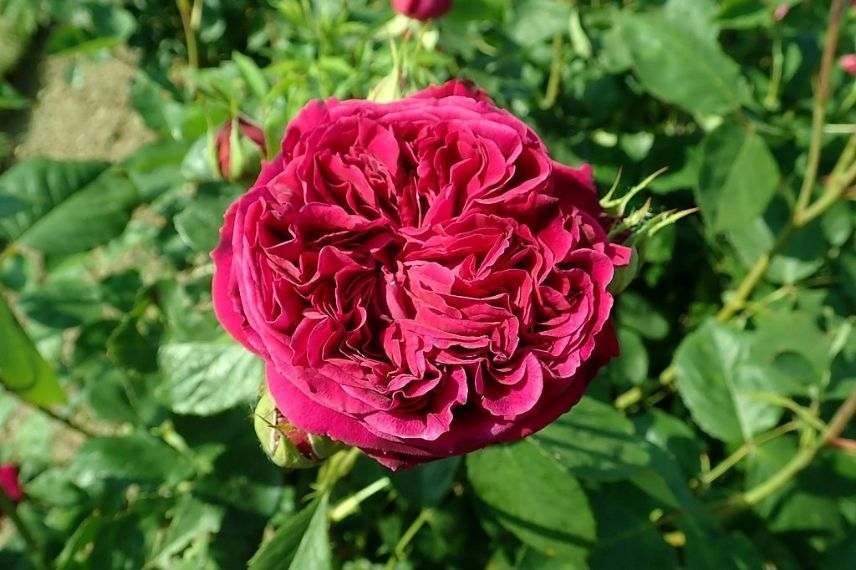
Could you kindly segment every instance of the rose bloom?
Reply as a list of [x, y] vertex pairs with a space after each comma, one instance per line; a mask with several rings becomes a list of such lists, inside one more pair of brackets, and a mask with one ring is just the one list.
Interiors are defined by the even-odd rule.
[[20, 484], [18, 469], [16, 465], [7, 463], [0, 465], [0, 492], [4, 493], [13, 503], [19, 503], [23, 498], [23, 490]]
[[441, 17], [447, 13], [452, 7], [452, 0], [392, 0], [391, 4], [394, 10], [411, 18], [424, 21]]
[[485, 94], [461, 82], [451, 82], [386, 105], [362, 100], [310, 102], [287, 127], [279, 156], [264, 166], [256, 184], [229, 208], [215, 252], [214, 303], [220, 321], [234, 337], [265, 360], [268, 386], [280, 411], [295, 427], [358, 447], [392, 469], [522, 438], [546, 426], [578, 401], [597, 370], [618, 352], [617, 342], [608, 318], [614, 301], [607, 288], [617, 267], [629, 264], [630, 250], [607, 239], [608, 219], [600, 209], [590, 167], [572, 168], [552, 161], [539, 137], [521, 121], [493, 104]]

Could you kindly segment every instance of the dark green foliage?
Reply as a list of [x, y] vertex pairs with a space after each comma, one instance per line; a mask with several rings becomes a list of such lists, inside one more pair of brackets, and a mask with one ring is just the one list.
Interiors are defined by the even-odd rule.
[[[856, 568], [856, 475], [852, 425], [826, 446], [824, 426], [856, 387], [856, 266], [853, 201], [839, 200], [813, 220], [792, 228], [794, 207], [809, 164], [813, 86], [820, 62], [829, 2], [793, 2], [784, 20], [773, 19], [774, 1], [657, 0], [572, 2], [564, 0], [460, 0], [448, 17], [402, 39], [403, 20], [394, 20], [386, 0], [88, 0], [84, 2], [0, 0], [0, 22], [21, 31], [0, 40], [15, 43], [15, 59], [40, 29], [45, 52], [80, 58], [108, 57], [120, 44], [138, 49], [140, 71], [132, 86], [132, 105], [157, 138], [118, 164], [37, 159], [20, 160], [0, 175], [0, 460], [20, 463], [27, 499], [18, 509], [39, 547], [39, 555], [17, 532], [0, 532], [0, 568], [31, 568], [40, 556], [59, 568], [349, 568]], [[404, 91], [457, 76], [473, 80], [542, 135], [556, 159], [573, 165], [589, 161], [604, 191], [621, 171], [621, 187], [630, 187], [664, 166], [669, 170], [650, 184], [654, 212], [698, 207], [700, 212], [660, 232], [640, 251], [641, 271], [613, 311], [623, 353], [593, 381], [588, 394], [571, 412], [527, 440], [391, 474], [367, 459], [340, 454], [320, 470], [283, 472], [267, 460], [254, 437], [252, 411], [263, 375], [260, 361], [225, 336], [210, 306], [211, 251], [227, 204], [253, 180], [222, 181], [213, 159], [213, 139], [223, 122], [239, 114], [263, 126], [273, 156], [286, 122], [312, 97], [365, 97], [378, 84], [396, 90], [391, 46], [404, 51]], [[833, 65], [817, 185], [809, 188], [812, 202], [821, 198], [856, 123], [856, 94], [852, 79]], [[738, 285], [775, 247], [774, 256], [744, 299], [733, 302]], [[838, 54], [853, 50], [856, 16], [847, 2]], [[29, 104], [0, 77], [0, 112]], [[193, 49], [185, 35], [181, 9], [197, 40]], [[34, 410], [47, 406], [55, 420]]]

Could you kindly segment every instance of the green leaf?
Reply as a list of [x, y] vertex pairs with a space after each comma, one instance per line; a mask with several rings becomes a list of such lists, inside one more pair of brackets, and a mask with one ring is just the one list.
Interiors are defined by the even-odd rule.
[[751, 360], [777, 373], [776, 389], [780, 394], [810, 396], [812, 387], [819, 388], [824, 378], [824, 373], [831, 365], [829, 350], [830, 341], [817, 326], [813, 317], [805, 312], [787, 311], [763, 313], [756, 321], [756, 330], [751, 338], [750, 356]]
[[468, 476], [477, 494], [496, 515], [498, 522], [527, 544], [549, 556], [555, 556], [566, 562], [584, 566], [588, 552], [595, 542], [595, 523], [585, 494], [580, 485], [559, 460], [529, 439], [516, 444], [490, 447], [467, 457]]
[[739, 107], [747, 100], [746, 89], [738, 65], [717, 46], [697, 36], [692, 28], [686, 28], [661, 13], [653, 12], [641, 14], [626, 14], [617, 21], [633, 62], [633, 67], [644, 88], [659, 99], [679, 106], [689, 112], [704, 115], [723, 115]]
[[193, 467], [188, 459], [158, 439], [144, 434], [133, 434], [128, 436], [114, 437], [100, 437], [89, 439], [78, 451], [69, 469], [75, 482], [83, 488], [88, 488], [108, 480], [154, 484], [176, 484], [191, 475]]
[[651, 506], [638, 499], [639, 491], [625, 484], [606, 485], [599, 493], [591, 494], [591, 500], [597, 522], [598, 534], [597, 544], [590, 558], [591, 567], [596, 570], [600, 569], [607, 570], [619, 568], [649, 568], [666, 569], [678, 567], [675, 551], [669, 547], [660, 534], [655, 523], [649, 517]]
[[[818, 219], [792, 234], [784, 249], [772, 261], [766, 275], [767, 279], [775, 283], [793, 283], [810, 276], [823, 266], [825, 254], [828, 248], [822, 233]], [[769, 251], [790, 217], [790, 208], [781, 197], [775, 197], [763, 217], [757, 218], [751, 222], [741, 226], [732, 228], [726, 233], [726, 237], [733, 246], [738, 257], [745, 268], [751, 267], [759, 257]]]
[[409, 502], [424, 507], [432, 507], [438, 504], [451, 487], [460, 462], [460, 457], [451, 457], [443, 460], [430, 462], [410, 469], [395, 473], [391, 477], [393, 487]]
[[186, 495], [180, 499], [170, 515], [171, 521], [162, 539], [156, 548], [150, 555], [151, 562], [163, 568], [168, 568], [171, 564], [171, 558], [178, 554], [196, 540], [205, 539], [209, 536], [217, 533], [220, 529], [224, 513], [222, 508], [202, 502], [192, 496]]
[[698, 425], [711, 436], [729, 442], [745, 442], [756, 434], [775, 425], [780, 417], [781, 409], [752, 397], [752, 393], [768, 389], [767, 373], [747, 357], [750, 344], [747, 333], [710, 321], [685, 338], [676, 352], [677, 380], [678, 391]]
[[324, 570], [332, 567], [330, 546], [328, 535], [328, 497], [326, 494], [289, 519], [278, 529], [270, 540], [264, 544], [251, 560], [249, 566], [250, 570], [287, 569], [301, 570], [310, 568], [314, 570]]
[[555, 0], [521, 0], [514, 3], [515, 15], [510, 34], [513, 39], [524, 46], [530, 46], [551, 37], [555, 34], [564, 32], [568, 29], [571, 12], [568, 6]]
[[210, 252], [216, 247], [219, 240], [219, 230], [223, 223], [224, 213], [234, 198], [233, 193], [222, 196], [200, 196], [186, 209], [176, 216], [174, 220], [176, 229], [184, 242], [198, 252]]
[[646, 414], [634, 417], [633, 421], [638, 432], [642, 434], [649, 443], [671, 454], [686, 476], [694, 476], [699, 473], [701, 465], [701, 457], [704, 450], [703, 443], [690, 426], [676, 417], [654, 407]]
[[232, 58], [238, 67], [242, 76], [252, 91], [254, 95], [260, 99], [264, 99], [270, 88], [265, 76], [253, 60], [240, 52], [232, 52]]
[[44, 359], [15, 317], [2, 292], [0, 292], [0, 381], [8, 389], [27, 401], [40, 406], [47, 406], [65, 403], [66, 397], [53, 370]]
[[46, 326], [61, 329], [73, 327], [96, 320], [102, 315], [104, 308], [100, 291], [95, 283], [80, 279], [66, 278], [58, 278], [39, 287], [26, 292], [20, 297], [19, 305], [24, 312], [32, 319]]
[[570, 472], [581, 477], [602, 480], [616, 480], [625, 478], [649, 465], [649, 456], [646, 442], [636, 434], [632, 423], [613, 407], [585, 396], [577, 405], [546, 428], [530, 437], [531, 441]]
[[764, 213], [778, 186], [780, 176], [777, 164], [763, 139], [754, 131], [733, 123], [725, 123], [708, 136], [701, 147], [703, 155], [697, 190], [697, 200], [707, 224], [713, 232], [722, 232], [742, 227], [750, 223]]
[[228, 341], [167, 343], [160, 348], [159, 361], [165, 378], [158, 389], [158, 397], [175, 413], [198, 415], [211, 415], [223, 411], [243, 402], [248, 402], [258, 395], [258, 387], [263, 377], [262, 361], [238, 344]]
[[0, 219], [13, 215], [24, 210], [26, 206], [24, 202], [16, 198], [9, 196], [0, 195]]
[[18, 110], [27, 108], [31, 103], [13, 87], [7, 82], [0, 80], [0, 111], [11, 110]]
[[720, 570], [724, 568], [744, 569], [751, 570], [764, 568], [763, 560], [754, 547], [744, 535], [738, 533], [726, 534], [706, 525], [701, 525], [696, 521], [688, 517], [682, 517], [681, 526], [686, 536], [687, 543], [685, 548], [686, 562], [686, 567], [701, 570]]
[[100, 162], [55, 161], [46, 159], [33, 159], [14, 166], [0, 178], [0, 196], [10, 197], [24, 203], [26, 208], [13, 216], [0, 219], [0, 238], [19, 243], [55, 255], [68, 254], [87, 250], [116, 236], [125, 228], [131, 208], [138, 200], [137, 191], [128, 178], [116, 170], [105, 170], [108, 164]]

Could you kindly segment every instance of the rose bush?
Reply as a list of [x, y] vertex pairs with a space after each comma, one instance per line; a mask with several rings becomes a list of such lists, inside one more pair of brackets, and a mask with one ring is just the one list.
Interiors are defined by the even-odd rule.
[[618, 351], [609, 316], [613, 300], [608, 288], [616, 267], [628, 264], [631, 250], [608, 239], [609, 219], [601, 212], [589, 166], [574, 169], [552, 161], [539, 137], [516, 117], [496, 107], [484, 93], [460, 82], [450, 82], [387, 105], [360, 100], [310, 102], [286, 129], [280, 154], [264, 167], [256, 184], [230, 207], [215, 252], [214, 304], [220, 320], [233, 336], [265, 360], [268, 386], [280, 411], [298, 428], [359, 447], [391, 469], [471, 451], [492, 443], [522, 438], [545, 426], [578, 401], [595, 371]]
[[452, 0], [392, 0], [392, 6], [394, 10], [411, 18], [424, 21], [441, 17], [447, 13], [452, 7]]

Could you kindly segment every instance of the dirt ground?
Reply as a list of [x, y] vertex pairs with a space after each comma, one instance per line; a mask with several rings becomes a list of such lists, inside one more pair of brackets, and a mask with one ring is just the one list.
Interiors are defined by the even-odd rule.
[[46, 156], [59, 159], [105, 159], [114, 161], [126, 157], [141, 145], [151, 140], [153, 136], [136, 113], [131, 108], [129, 100], [130, 82], [136, 71], [130, 53], [123, 51], [111, 56], [87, 57], [59, 56], [49, 57], [43, 62], [39, 71], [39, 89], [25, 129], [18, 138], [14, 153], [16, 160], [37, 156]]

